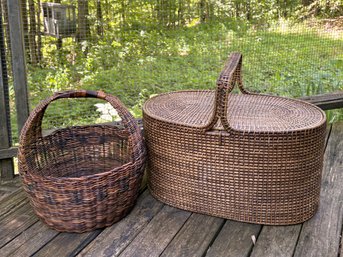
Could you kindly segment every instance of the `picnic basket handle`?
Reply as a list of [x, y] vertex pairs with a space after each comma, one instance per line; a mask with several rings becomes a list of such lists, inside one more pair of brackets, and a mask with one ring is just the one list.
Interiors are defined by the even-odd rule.
[[221, 123], [225, 130], [231, 130], [228, 119], [227, 115], [228, 101], [228, 97], [230, 93], [234, 88], [236, 84], [237, 84], [242, 94], [252, 94], [244, 88], [243, 85], [241, 70], [242, 68], [242, 54], [235, 52], [230, 55], [223, 69], [218, 78], [216, 83], [217, 87], [215, 95], [215, 103], [211, 121], [208, 125], [206, 130], [211, 130], [220, 118]]
[[25, 124], [21, 132], [20, 141], [20, 146], [28, 144], [41, 137], [42, 137], [42, 133], [41, 129], [42, 121], [44, 114], [49, 104], [54, 101], [58, 99], [67, 98], [97, 98], [102, 99], [110, 103], [117, 112], [120, 117], [125, 128], [129, 134], [129, 139], [132, 143], [132, 147], [133, 155], [136, 159], [140, 154], [142, 148], [141, 146], [143, 141], [140, 129], [135, 119], [117, 97], [110, 95], [108, 95], [101, 91], [77, 90], [71, 90], [69, 91], [64, 91], [55, 93], [54, 95], [42, 101], [33, 111], [30, 115]]

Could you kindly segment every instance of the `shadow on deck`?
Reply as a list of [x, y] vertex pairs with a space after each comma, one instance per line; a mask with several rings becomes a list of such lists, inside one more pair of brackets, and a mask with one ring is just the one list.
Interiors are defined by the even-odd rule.
[[139, 257], [154, 256], [209, 256], [213, 257], [222, 256], [297, 256], [301, 257], [314, 256], [343, 256], [342, 243], [343, 199], [343, 123], [336, 123], [329, 129], [323, 174], [320, 207], [316, 215], [308, 221], [301, 224], [289, 226], [266, 226], [243, 223], [189, 212], [170, 207], [154, 199], [147, 190], [142, 193], [134, 209], [126, 218], [110, 227], [82, 234], [68, 233], [60, 233], [46, 227], [34, 214], [23, 191], [20, 189], [18, 179], [8, 182], [0, 182], [0, 256], [135, 256]]

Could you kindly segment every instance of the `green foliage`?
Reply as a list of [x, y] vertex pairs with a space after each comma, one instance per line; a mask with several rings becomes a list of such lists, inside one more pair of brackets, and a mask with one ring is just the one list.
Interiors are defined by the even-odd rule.
[[[213, 89], [218, 75], [229, 53], [233, 51], [241, 51], [244, 56], [244, 80], [247, 87], [254, 91], [292, 97], [296, 97], [342, 90], [343, 86], [343, 37], [341, 28], [343, 13], [342, 0], [294, 0], [290, 1], [268, 0], [231, 0], [121, 0], [108, 0], [104, 1], [87, 1], [89, 14], [78, 18], [78, 27], [83, 22], [90, 25], [85, 37], [63, 38], [62, 47], [55, 38], [36, 34], [37, 48], [43, 57], [38, 64], [30, 65], [30, 56], [33, 44], [26, 42], [28, 66], [28, 80], [31, 106], [35, 107], [39, 101], [58, 91], [72, 89], [81, 89], [102, 90], [118, 96], [137, 118], [141, 116], [141, 108], [145, 100], [152, 95], [163, 92], [188, 89]], [[98, 122], [101, 115], [95, 105], [97, 101], [89, 101], [71, 104], [63, 101], [48, 108], [44, 123], [45, 128], [74, 125]], [[329, 121], [343, 119], [343, 111], [335, 110], [327, 113]], [[61, 0], [61, 4], [74, 4], [79, 15], [78, 0]], [[38, 17], [35, 12], [27, 12], [30, 23]], [[9, 88], [13, 106], [14, 95], [13, 88]], [[11, 117], [12, 123], [16, 124], [15, 112]], [[14, 125], [14, 141], [17, 141], [16, 130]]]
[[298, 7], [297, 16], [299, 17], [306, 18], [312, 16], [324, 18], [329, 18], [338, 17], [342, 15], [343, 13], [343, 5], [342, 0], [315, 0], [311, 1], [307, 1], [310, 3], [307, 5]]
[[[35, 106], [39, 101], [57, 91], [78, 88], [104, 91], [118, 96], [137, 118], [142, 116], [141, 108], [145, 100], [152, 95], [164, 92], [189, 89], [214, 89], [216, 79], [229, 53], [233, 51], [241, 51], [244, 56], [244, 80], [247, 87], [253, 91], [293, 97], [324, 93], [343, 89], [343, 58], [342, 37], [322, 34], [320, 30], [308, 27], [303, 23], [295, 23], [289, 20], [279, 19], [265, 27], [236, 20], [223, 22], [216, 20], [206, 23], [196, 23], [173, 29], [168, 28], [125, 30], [109, 34], [95, 42], [85, 42], [81, 45], [67, 40], [60, 52], [48, 46], [44, 49], [44, 53], [53, 53], [41, 67], [29, 67], [29, 82], [32, 102]], [[51, 108], [46, 117], [45, 128], [97, 122], [101, 115], [94, 105], [98, 102], [91, 102], [77, 108], [66, 103], [57, 108]], [[343, 118], [342, 111], [330, 111], [327, 120], [334, 121]]]

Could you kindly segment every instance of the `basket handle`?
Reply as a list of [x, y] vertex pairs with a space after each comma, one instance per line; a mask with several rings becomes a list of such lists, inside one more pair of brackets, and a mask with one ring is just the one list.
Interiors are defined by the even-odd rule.
[[113, 108], [117, 110], [118, 114], [122, 120], [122, 122], [129, 134], [129, 139], [132, 143], [133, 157], [136, 158], [142, 154], [141, 151], [143, 142], [141, 132], [139, 127], [135, 119], [117, 97], [111, 95], [107, 95], [101, 91], [77, 90], [72, 90], [70, 91], [64, 91], [55, 93], [54, 95], [42, 101], [33, 111], [30, 115], [23, 128], [21, 133], [20, 140], [20, 145], [29, 143], [40, 137], [42, 137], [42, 133], [41, 129], [42, 121], [45, 111], [50, 103], [58, 99], [65, 98], [97, 98], [102, 99], [110, 103]]
[[230, 93], [234, 88], [237, 83], [241, 94], [252, 94], [244, 88], [242, 78], [241, 72], [242, 66], [242, 54], [235, 52], [230, 55], [223, 69], [218, 78], [216, 83], [217, 87], [215, 95], [215, 101], [214, 108], [212, 116], [211, 121], [207, 126], [207, 130], [211, 130], [220, 118], [221, 123], [225, 130], [231, 130], [228, 119], [227, 115], [228, 101], [228, 97]]

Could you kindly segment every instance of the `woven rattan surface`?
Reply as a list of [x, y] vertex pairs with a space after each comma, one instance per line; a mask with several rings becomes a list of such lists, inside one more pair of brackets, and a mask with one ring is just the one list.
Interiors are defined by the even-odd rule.
[[[87, 91], [70, 91], [59, 93], [43, 101], [30, 115], [22, 131], [19, 150], [19, 171], [23, 182], [24, 188], [28, 195], [35, 212], [47, 225], [59, 231], [78, 232], [83, 232], [110, 225], [117, 221], [126, 215], [134, 205], [139, 190], [144, 168], [144, 163], [146, 156], [146, 152], [139, 127], [133, 117], [116, 97], [99, 92]], [[115, 108], [122, 119], [122, 126], [100, 125], [76, 126], [59, 129], [46, 136], [42, 136], [41, 129], [42, 120], [45, 110], [50, 103], [60, 98], [83, 98], [86, 97], [95, 97], [106, 100]]]
[[[313, 216], [318, 207], [326, 125], [325, 114], [318, 108], [310, 104], [285, 98], [253, 94], [243, 88], [241, 76], [241, 55], [235, 52], [230, 58], [218, 80], [216, 91], [188, 91], [168, 93], [153, 98], [146, 102], [143, 109], [145, 133], [149, 156], [148, 166], [149, 186], [153, 195], [160, 200], [173, 206], [192, 211], [246, 222], [279, 225], [299, 223]], [[237, 84], [242, 94], [236, 96], [230, 92]]]
[[[298, 100], [286, 98], [265, 95], [231, 94], [228, 98], [228, 102], [227, 115], [231, 128], [240, 131], [263, 132], [287, 132], [295, 130], [302, 130], [316, 127], [325, 122], [325, 117], [321, 111], [316, 107], [304, 102]], [[160, 95], [148, 101], [145, 106], [146, 114], [157, 119], [184, 126], [197, 127], [201, 127], [209, 123], [211, 118], [211, 114], [214, 108], [215, 91], [182, 91], [180, 92], [173, 92]]]

